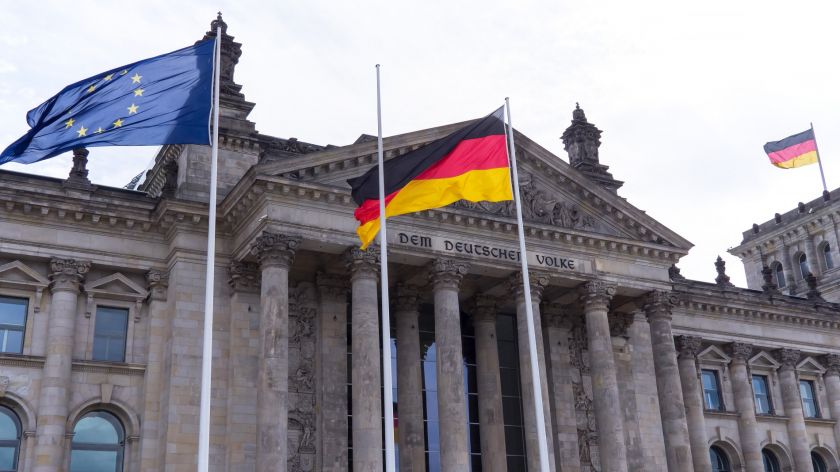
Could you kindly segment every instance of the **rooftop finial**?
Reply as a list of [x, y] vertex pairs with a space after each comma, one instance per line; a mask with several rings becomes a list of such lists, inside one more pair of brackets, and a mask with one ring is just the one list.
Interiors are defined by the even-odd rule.
[[574, 111], [573, 112], [573, 122], [578, 121], [587, 122], [587, 120], [583, 110], [580, 107], [578, 102], [576, 102], [576, 106]]
[[220, 11], [218, 12], [217, 13], [217, 19], [218, 21], [222, 21], [222, 12]]
[[733, 285], [730, 281], [730, 277], [726, 275], [725, 270], [725, 262], [719, 255], [715, 262], [716, 272], [717, 270], [718, 275], [714, 281], [720, 286], [732, 287]]

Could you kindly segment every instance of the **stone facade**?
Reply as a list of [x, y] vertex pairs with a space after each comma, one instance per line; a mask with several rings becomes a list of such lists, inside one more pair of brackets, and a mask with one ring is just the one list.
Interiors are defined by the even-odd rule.
[[[562, 138], [571, 166], [522, 135], [517, 136], [539, 371], [544, 410], [535, 411], [514, 214], [510, 203], [462, 203], [392, 219], [389, 223], [394, 373], [400, 470], [499, 471], [539, 470], [536, 421], [545, 421], [552, 472], [708, 471], [711, 451], [723, 455], [732, 471], [763, 471], [762, 455], [772, 453], [784, 470], [809, 471], [815, 454], [833, 470], [840, 468], [840, 313], [825, 257], [812, 278], [788, 276], [792, 261], [801, 253], [811, 262], [838, 249], [834, 193], [776, 222], [757, 226], [733, 252], [744, 258], [750, 289], [732, 286], [720, 261], [715, 284], [684, 279], [675, 265], [692, 244], [616, 194], [621, 185], [599, 161], [600, 132], [579, 107]], [[86, 151], [79, 150], [67, 180], [0, 171], [0, 298], [24, 301], [26, 310], [20, 351], [0, 353], [0, 404], [20, 420], [17, 471], [66, 471], [74, 464], [79, 420], [99, 411], [114, 416], [122, 429], [118, 457], [124, 471], [193, 471], [196, 467], [209, 162], [206, 146], [163, 146], [138, 192], [95, 185], [86, 180]], [[383, 469], [378, 249], [359, 251], [347, 178], [364, 173], [375, 162], [376, 144], [363, 137], [347, 147], [321, 146], [259, 134], [247, 117], [252, 108], [233, 79], [241, 48], [223, 26], [222, 106], [216, 279], [210, 464], [213, 471], [378, 471]], [[97, 320], [103, 307], [127, 312], [119, 359], [103, 359], [97, 348], [102, 336]], [[463, 126], [456, 124], [384, 138], [386, 159], [416, 149]], [[802, 402], [800, 384], [812, 385], [817, 415]], [[784, 264], [785, 288], [774, 283], [773, 262]], [[755, 377], [766, 382], [767, 396], [759, 398]]]

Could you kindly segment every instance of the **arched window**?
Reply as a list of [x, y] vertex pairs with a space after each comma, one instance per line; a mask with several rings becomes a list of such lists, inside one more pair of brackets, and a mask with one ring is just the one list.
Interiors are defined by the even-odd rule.
[[781, 468], [778, 460], [775, 454], [771, 451], [767, 449], [763, 449], [762, 453], [764, 468], [764, 472], [781, 472]]
[[773, 265], [773, 270], [776, 284], [778, 288], [785, 288], [786, 284], [784, 269], [781, 263], [775, 262]]
[[123, 471], [124, 433], [122, 425], [116, 417], [109, 413], [102, 411], [95, 411], [85, 415], [75, 424], [72, 446], [70, 472], [119, 472]]
[[712, 472], [731, 472], [730, 464], [727, 456], [720, 448], [716, 446], [712, 446], [709, 451], [712, 465]]
[[817, 453], [812, 451], [811, 454], [812, 463], [814, 472], [828, 472], [827, 466], [823, 458]]
[[799, 256], [799, 261], [798, 259], [799, 264], [800, 272], [803, 279], [805, 279], [807, 275], [811, 272], [808, 263], [806, 255], [804, 253]]
[[0, 471], [7, 472], [17, 471], [18, 458], [20, 449], [21, 425], [18, 417], [13, 411], [0, 405]]
[[826, 270], [834, 269], [833, 259], [831, 253], [831, 248], [829, 243], [825, 243], [822, 248], [824, 260]]

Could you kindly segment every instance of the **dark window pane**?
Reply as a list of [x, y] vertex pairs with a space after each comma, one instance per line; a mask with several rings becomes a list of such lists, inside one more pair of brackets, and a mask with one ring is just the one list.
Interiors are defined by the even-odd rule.
[[702, 370], [702, 381], [704, 393], [705, 408], [712, 410], [721, 410], [722, 408], [719, 383], [718, 381], [717, 372], [712, 370]]
[[475, 424], [471, 424], [469, 427], [469, 431], [470, 453], [481, 453], [480, 444], [480, 429], [479, 425]]
[[832, 259], [831, 249], [829, 244], [825, 244], [823, 247], [824, 259], [826, 267], [829, 270], [834, 268], [833, 257]]
[[117, 463], [118, 455], [118, 451], [73, 450], [71, 454], [71, 459], [70, 472], [112, 472], [120, 470]]
[[800, 391], [803, 407], [803, 413], [806, 418], [814, 418], [819, 417], [819, 412], [814, 392], [813, 382], [806, 380], [800, 380]]
[[0, 297], [0, 325], [15, 325], [23, 327], [25, 323], [28, 300], [26, 299], [4, 297]]
[[775, 267], [775, 271], [776, 283], [779, 288], [784, 288], [786, 285], [786, 283], [783, 266], [779, 263], [776, 263]]
[[20, 434], [18, 423], [15, 418], [11, 417], [12, 413], [4, 408], [0, 408], [0, 440], [16, 440], [19, 438]]
[[518, 371], [511, 369], [500, 369], [501, 390], [503, 396], [519, 396], [520, 379]]
[[772, 410], [767, 378], [766, 376], [757, 375], [753, 375], [752, 380], [755, 402], [756, 412], [762, 414], [769, 414]]
[[474, 423], [479, 422], [479, 416], [478, 395], [469, 395], [467, 400], [468, 402], [468, 421]]
[[497, 339], [500, 341], [516, 341], [516, 328], [513, 316], [507, 315], [497, 316], [497, 321], [496, 325], [497, 329]]
[[125, 349], [127, 330], [128, 314], [128, 310], [124, 309], [105, 307], [97, 307], [94, 331], [93, 360], [104, 360], [122, 362], [125, 358]]
[[507, 454], [510, 455], [520, 455], [524, 454], [522, 435], [522, 428], [514, 426], [505, 426], [505, 435]]
[[498, 345], [500, 365], [501, 367], [510, 368], [518, 368], [518, 352], [515, 344], [510, 342], [505, 342]]
[[507, 472], [526, 472], [525, 458], [522, 456], [513, 456], [507, 455]]
[[503, 408], [504, 424], [518, 426], [522, 424], [521, 406], [519, 397], [502, 397]]
[[0, 447], [0, 470], [16, 470], [16, 465], [15, 461], [17, 452], [15, 447]]
[[472, 470], [472, 472], [481, 472], [482, 470], [481, 455], [480, 455], [475, 454], [471, 456]]

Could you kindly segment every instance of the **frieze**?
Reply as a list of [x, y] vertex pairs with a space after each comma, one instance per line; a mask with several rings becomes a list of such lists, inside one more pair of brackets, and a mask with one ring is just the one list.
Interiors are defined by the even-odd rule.
[[315, 353], [316, 337], [315, 322], [317, 315], [316, 289], [313, 283], [302, 283], [290, 290], [289, 299], [289, 319], [291, 336], [289, 342], [288, 358], [289, 362], [289, 410], [287, 443], [288, 447], [287, 471], [310, 472], [314, 470], [316, 449], [316, 422], [315, 399], [316, 384], [315, 373]]

